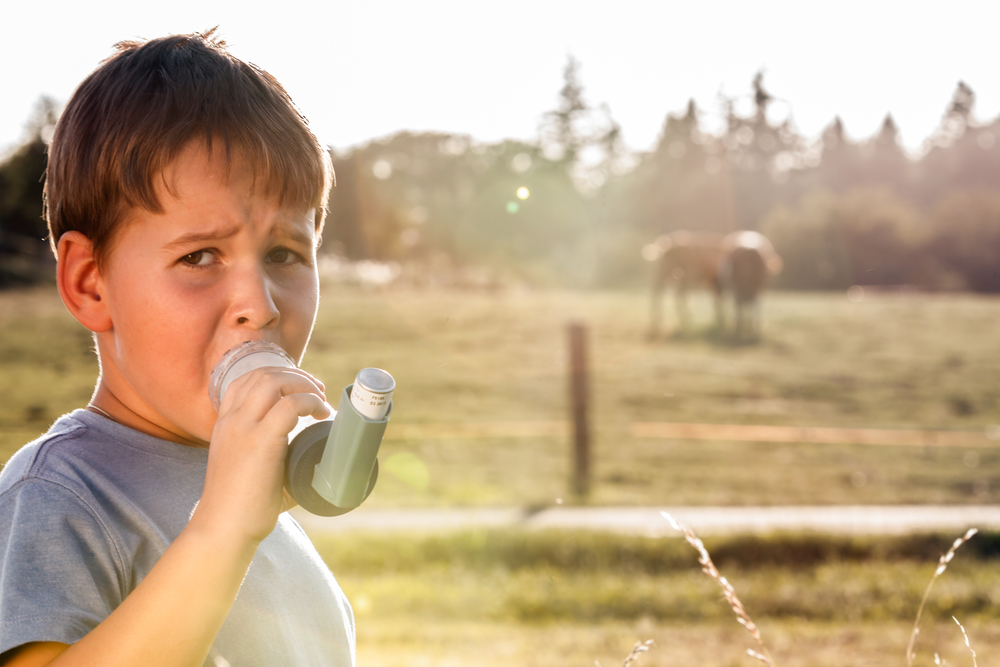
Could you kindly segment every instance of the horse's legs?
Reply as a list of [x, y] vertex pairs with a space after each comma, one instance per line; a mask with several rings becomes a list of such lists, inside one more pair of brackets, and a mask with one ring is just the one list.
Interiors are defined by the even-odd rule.
[[717, 284], [713, 286], [713, 294], [717, 329], [721, 332], [725, 330], [724, 297], [720, 287]]
[[746, 314], [746, 310], [744, 301], [738, 297], [734, 297], [735, 315], [735, 339], [742, 339], [745, 324]]
[[689, 329], [690, 319], [687, 304], [687, 288], [683, 281], [677, 281], [675, 289], [675, 300], [680, 328], [685, 331]]
[[655, 339], [659, 334], [660, 325], [662, 316], [663, 282], [658, 275], [654, 280], [651, 303], [650, 320], [650, 327], [648, 335], [649, 339]]

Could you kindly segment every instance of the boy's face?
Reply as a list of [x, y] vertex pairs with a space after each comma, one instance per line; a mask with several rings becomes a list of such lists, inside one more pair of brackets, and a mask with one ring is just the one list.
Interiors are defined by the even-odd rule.
[[200, 144], [192, 144], [165, 170], [157, 191], [163, 213], [135, 210], [121, 228], [101, 276], [113, 328], [97, 335], [102, 365], [101, 383], [132, 412], [184, 442], [203, 445], [209, 441], [217, 416], [209, 401], [207, 385], [212, 368], [223, 353], [240, 342], [261, 338], [278, 344], [298, 361], [306, 348], [318, 306], [317, 243], [313, 209], [280, 208], [271, 200], [251, 193], [252, 175], [241, 169], [237, 152], [227, 179], [223, 158], [210, 156]]

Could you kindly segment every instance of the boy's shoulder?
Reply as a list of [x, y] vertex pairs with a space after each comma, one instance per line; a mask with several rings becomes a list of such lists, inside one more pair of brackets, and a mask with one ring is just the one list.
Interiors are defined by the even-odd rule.
[[91, 500], [104, 505], [110, 500], [109, 495], [137, 500], [154, 492], [168, 479], [176, 483], [183, 477], [189, 477], [195, 485], [200, 483], [207, 461], [207, 452], [165, 441], [140, 433], [85, 410], [76, 410], [59, 418], [46, 433], [17, 451], [0, 471], [0, 501], [25, 485], [56, 486], [90, 504]]
[[88, 425], [78, 418], [77, 413], [85, 411], [78, 410], [58, 418], [47, 431], [36, 439], [20, 448], [8, 461], [0, 471], [0, 495], [5, 494], [13, 488], [29, 480], [36, 480], [58, 482], [63, 475], [64, 464], [67, 458], [74, 458], [79, 449], [78, 442], [81, 437], [87, 437]]

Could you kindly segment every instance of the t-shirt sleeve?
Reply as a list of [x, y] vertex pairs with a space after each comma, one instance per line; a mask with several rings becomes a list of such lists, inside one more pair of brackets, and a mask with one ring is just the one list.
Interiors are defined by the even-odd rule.
[[19, 483], [0, 497], [0, 653], [31, 641], [53, 641], [71, 644], [79, 640], [111, 613], [124, 598], [124, 580], [120, 559], [107, 529], [97, 515], [71, 490], [56, 483], [36, 478], [30, 478]]

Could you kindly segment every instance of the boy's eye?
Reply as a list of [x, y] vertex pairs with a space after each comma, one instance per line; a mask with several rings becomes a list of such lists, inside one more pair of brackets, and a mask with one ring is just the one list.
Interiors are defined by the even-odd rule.
[[285, 264], [294, 262], [298, 259], [298, 255], [292, 251], [286, 248], [276, 248], [269, 253], [267, 257], [267, 262], [278, 264]]
[[181, 258], [181, 261], [191, 266], [206, 266], [212, 263], [214, 256], [210, 251], [204, 250], [200, 250], [189, 254]]

